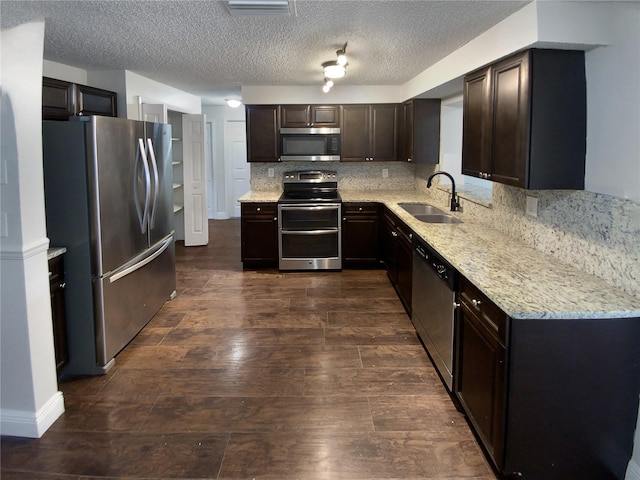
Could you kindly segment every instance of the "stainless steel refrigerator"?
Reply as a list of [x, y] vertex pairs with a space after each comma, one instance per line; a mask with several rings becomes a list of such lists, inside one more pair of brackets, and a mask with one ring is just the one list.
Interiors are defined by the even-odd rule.
[[43, 121], [43, 152], [47, 233], [52, 246], [67, 247], [64, 259], [66, 288], [65, 292], [69, 363], [62, 371], [62, 375], [90, 375], [107, 373], [115, 356], [131, 341], [175, 292], [176, 284], [173, 215], [171, 147], [171, 125], [95, 116], [66, 122]]

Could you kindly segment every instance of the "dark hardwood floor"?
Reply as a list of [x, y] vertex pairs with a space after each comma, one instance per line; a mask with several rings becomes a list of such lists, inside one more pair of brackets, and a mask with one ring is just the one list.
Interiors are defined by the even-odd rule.
[[383, 271], [306, 272], [243, 271], [240, 261], [240, 221], [210, 221], [210, 244], [206, 247], [177, 247], [178, 293], [118, 357], [114, 368], [106, 376], [77, 379], [60, 384], [67, 410], [41, 439], [2, 438], [1, 480], [81, 480], [113, 478], [140, 479], [319, 479], [336, 480], [403, 479], [496, 479], [462, 415], [456, 410], [416, 336], [411, 323]]

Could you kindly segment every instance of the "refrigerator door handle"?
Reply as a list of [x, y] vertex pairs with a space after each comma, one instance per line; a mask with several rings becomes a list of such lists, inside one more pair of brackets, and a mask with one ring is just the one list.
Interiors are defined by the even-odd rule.
[[156, 250], [151, 253], [147, 252], [147, 256], [137, 257], [114, 272], [109, 277], [109, 282], [112, 283], [128, 275], [150, 263], [163, 253], [173, 242], [173, 234], [172, 234], [155, 246]]
[[[141, 230], [141, 233], [145, 233], [147, 229], [151, 193], [150, 189], [151, 183], [149, 165], [146, 152], [143, 141], [140, 137], [138, 140], [138, 151], [136, 156], [136, 160], [134, 168], [134, 194], [136, 209]], [[138, 163], [141, 158], [144, 171], [145, 179], [145, 194], [144, 208], [142, 211], [138, 197]]]
[[151, 138], [147, 138], [147, 142], [149, 151], [149, 155], [153, 169], [154, 186], [153, 187], [153, 200], [151, 209], [150, 213], [149, 226], [150, 229], [154, 228], [155, 222], [156, 207], [158, 199], [160, 186], [159, 179], [159, 173], [154, 149]]

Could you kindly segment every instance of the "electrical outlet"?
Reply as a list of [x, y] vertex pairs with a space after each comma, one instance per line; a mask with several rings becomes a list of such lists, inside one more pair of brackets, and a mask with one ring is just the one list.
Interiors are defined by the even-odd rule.
[[383, 168], [382, 171], [382, 177], [384, 178], [388, 178], [389, 174], [389, 172], [388, 168]]
[[270, 178], [274, 178], [275, 176], [275, 169], [273, 168], [268, 168], [268, 177]]
[[526, 200], [526, 215], [532, 216], [533, 217], [537, 217], [538, 215], [538, 198], [536, 197], [531, 196], [527, 195]]

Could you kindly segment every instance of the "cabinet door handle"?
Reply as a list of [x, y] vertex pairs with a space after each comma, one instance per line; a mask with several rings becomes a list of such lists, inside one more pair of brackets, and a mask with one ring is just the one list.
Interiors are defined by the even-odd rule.
[[459, 308], [461, 304], [458, 302], [454, 301], [453, 304], [454, 308]]
[[66, 282], [62, 282], [64, 283], [59, 284], [59, 288], [63, 289], [66, 288]]
[[480, 300], [472, 299], [472, 303], [475, 307], [479, 307], [480, 306], [482, 302]]
[[346, 217], [343, 217], [343, 221], [346, 221]]
[[361, 211], [364, 209], [361, 207], [360, 206], [358, 210]]
[[391, 233], [393, 237], [397, 237], [398, 235], [398, 233], [394, 231], [391, 232]]
[[259, 208], [258, 206], [256, 209], [257, 212], [260, 212], [261, 210], [260, 206]]
[[276, 221], [277, 221], [278, 217], [274, 217], [273, 220]]

